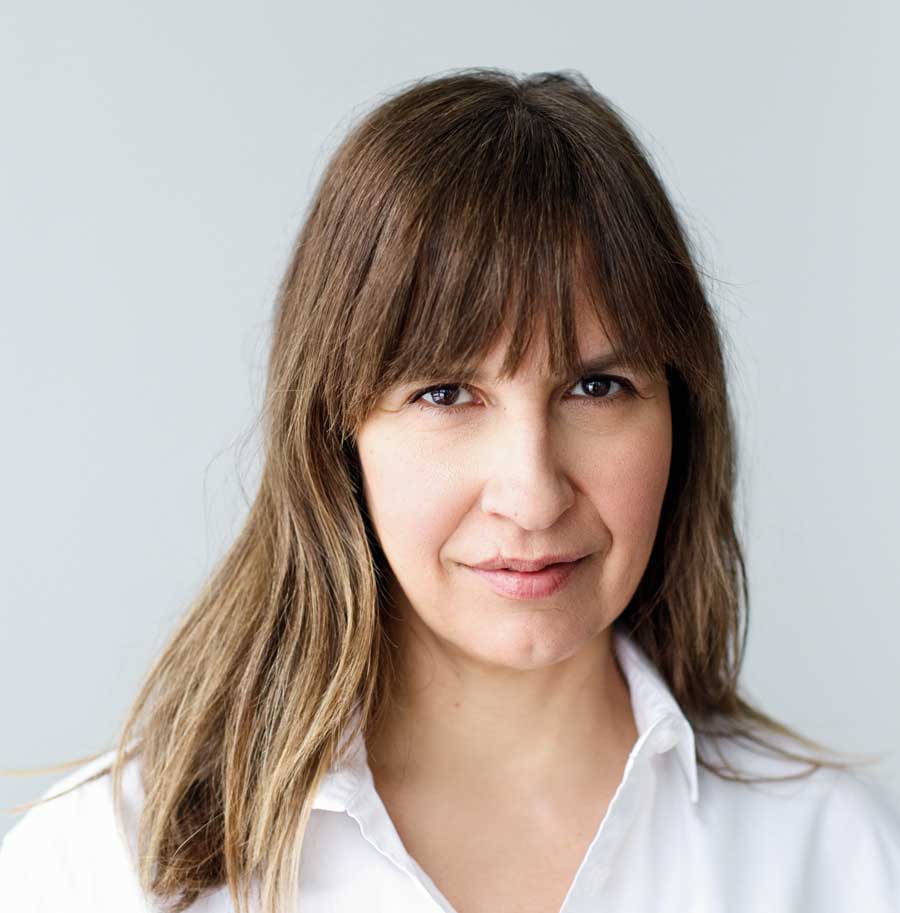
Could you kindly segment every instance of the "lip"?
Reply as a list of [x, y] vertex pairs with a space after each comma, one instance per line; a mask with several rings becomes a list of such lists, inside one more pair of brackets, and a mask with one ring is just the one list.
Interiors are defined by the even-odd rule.
[[467, 565], [474, 573], [479, 575], [499, 594], [513, 599], [526, 600], [546, 598], [562, 590], [570, 581], [575, 572], [584, 563], [585, 557], [569, 562], [551, 564], [538, 571], [489, 570]]
[[538, 571], [549, 565], [574, 562], [586, 555], [583, 551], [576, 553], [549, 553], [536, 559], [523, 559], [499, 556], [469, 565], [470, 567], [487, 570], [510, 570], [520, 572], [531, 572]]

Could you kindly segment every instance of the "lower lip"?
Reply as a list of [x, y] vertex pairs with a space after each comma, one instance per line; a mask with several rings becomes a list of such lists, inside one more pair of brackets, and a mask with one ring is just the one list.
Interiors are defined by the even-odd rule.
[[487, 581], [494, 591], [501, 595], [511, 598], [523, 600], [546, 598], [562, 590], [567, 584], [584, 559], [579, 559], [573, 562], [550, 565], [538, 571], [532, 572], [521, 572], [506, 570], [487, 570], [471, 567], [470, 569]]

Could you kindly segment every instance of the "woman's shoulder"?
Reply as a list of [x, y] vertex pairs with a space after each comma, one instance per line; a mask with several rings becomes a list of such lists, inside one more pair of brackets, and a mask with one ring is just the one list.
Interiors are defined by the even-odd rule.
[[850, 763], [843, 765], [828, 763], [817, 766], [812, 761], [838, 762], [847, 760], [848, 756], [826, 750], [818, 752], [790, 734], [769, 730], [761, 726], [746, 727], [744, 734], [714, 734], [708, 731], [695, 733], [696, 746], [703, 759], [726, 772], [726, 776], [719, 776], [707, 768], [699, 772], [707, 790], [719, 788], [739, 796], [749, 794], [769, 797], [795, 810], [808, 807], [820, 814], [825, 803], [856, 805], [859, 809], [882, 812], [888, 823], [900, 824], [897, 797], [888, 789], [885, 779], [862, 764]]
[[[815, 892], [817, 905], [807, 908], [825, 911], [850, 909], [893, 910], [900, 893], [900, 802], [884, 777], [862, 765], [813, 767], [808, 763], [746, 739], [704, 736], [697, 740], [705, 758], [745, 778], [757, 778], [749, 783], [701, 770], [699, 811], [722, 846], [740, 845], [743, 854], [761, 863], [799, 868], [790, 874], [802, 883], [808, 900]], [[771, 745], [799, 756], [816, 756], [815, 752], [789, 736], [765, 731], [764, 736]], [[837, 754], [821, 754], [822, 759], [838, 760]]]
[[54, 782], [40, 797], [41, 802], [28, 809], [13, 825], [0, 843], [0, 910], [89, 912], [147, 910], [138, 887], [134, 855], [135, 837], [134, 826], [141, 796], [138, 766], [134, 757], [125, 763], [122, 773], [123, 820], [116, 816], [113, 798], [111, 773], [107, 771], [115, 757], [115, 751], [108, 751]]

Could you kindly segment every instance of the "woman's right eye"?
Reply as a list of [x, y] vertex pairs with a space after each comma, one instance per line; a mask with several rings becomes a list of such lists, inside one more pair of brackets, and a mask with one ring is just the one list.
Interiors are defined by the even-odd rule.
[[[446, 412], [454, 412], [462, 408], [462, 405], [445, 402], [449, 398], [453, 398], [460, 390], [465, 390], [465, 386], [460, 384], [445, 383], [440, 385], [431, 387], [416, 394], [412, 401], [420, 408], [428, 410]], [[423, 401], [424, 396], [432, 396], [438, 399], [438, 403]]]

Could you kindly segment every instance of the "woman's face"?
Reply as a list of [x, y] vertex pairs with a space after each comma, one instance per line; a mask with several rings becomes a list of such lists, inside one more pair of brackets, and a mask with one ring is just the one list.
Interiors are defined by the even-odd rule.
[[[391, 587], [400, 617], [427, 640], [457, 659], [522, 670], [548, 666], [570, 657], [613, 622], [630, 600], [649, 561], [668, 477], [671, 453], [671, 413], [665, 377], [646, 377], [623, 365], [609, 366], [571, 383], [549, 377], [543, 367], [545, 351], [530, 351], [516, 378], [502, 383], [495, 379], [507, 342], [503, 337], [482, 365], [478, 380], [467, 386], [454, 386], [452, 377], [432, 377], [387, 392], [363, 425], [357, 440], [366, 501], [372, 522], [394, 577]], [[495, 557], [534, 559], [550, 554], [583, 555], [562, 588], [543, 596], [535, 577], [505, 575], [519, 590], [519, 597], [502, 592], [470, 566]], [[577, 336], [584, 361], [612, 352], [599, 321], [581, 307]], [[616, 377], [624, 379], [648, 398], [634, 397]]]

